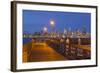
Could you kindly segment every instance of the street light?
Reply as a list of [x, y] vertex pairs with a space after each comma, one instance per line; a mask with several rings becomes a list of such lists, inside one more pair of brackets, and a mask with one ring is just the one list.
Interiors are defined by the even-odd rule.
[[44, 27], [43, 30], [45, 32], [49, 31], [48, 30], [47, 27]]

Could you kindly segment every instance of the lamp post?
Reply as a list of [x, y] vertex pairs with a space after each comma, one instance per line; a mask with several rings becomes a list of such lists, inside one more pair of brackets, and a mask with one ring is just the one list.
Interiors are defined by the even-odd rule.
[[47, 27], [44, 27], [43, 30], [44, 33], [47, 33], [48, 30]]

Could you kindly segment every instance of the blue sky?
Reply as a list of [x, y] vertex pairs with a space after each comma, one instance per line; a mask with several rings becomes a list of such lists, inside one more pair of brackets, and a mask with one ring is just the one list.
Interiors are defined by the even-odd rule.
[[48, 11], [42, 11], [28, 10], [23, 10], [23, 32], [26, 33], [26, 32], [28, 33], [41, 32], [39, 31], [43, 30], [44, 27], [47, 27], [49, 32], [53, 31], [51, 30], [50, 21], [52, 18], [55, 22], [55, 30], [58, 32], [63, 32], [65, 28], [66, 29], [71, 29], [71, 31], [76, 31], [74, 30], [79, 29], [81, 32], [82, 28], [82, 27], [86, 27], [86, 31], [89, 32], [91, 32], [91, 15], [90, 13], [86, 13], [72, 12], [62, 12]]

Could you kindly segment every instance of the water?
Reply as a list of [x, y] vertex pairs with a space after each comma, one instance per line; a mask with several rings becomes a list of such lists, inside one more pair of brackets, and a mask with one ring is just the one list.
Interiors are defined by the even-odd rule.
[[31, 39], [33, 38], [23, 38], [23, 44], [25, 44], [33, 40]]

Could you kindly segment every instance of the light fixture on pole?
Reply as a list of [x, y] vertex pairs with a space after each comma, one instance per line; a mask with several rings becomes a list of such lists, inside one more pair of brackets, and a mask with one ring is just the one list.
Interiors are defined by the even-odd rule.
[[44, 27], [43, 30], [44, 34], [45, 33], [48, 31], [47, 27]]

